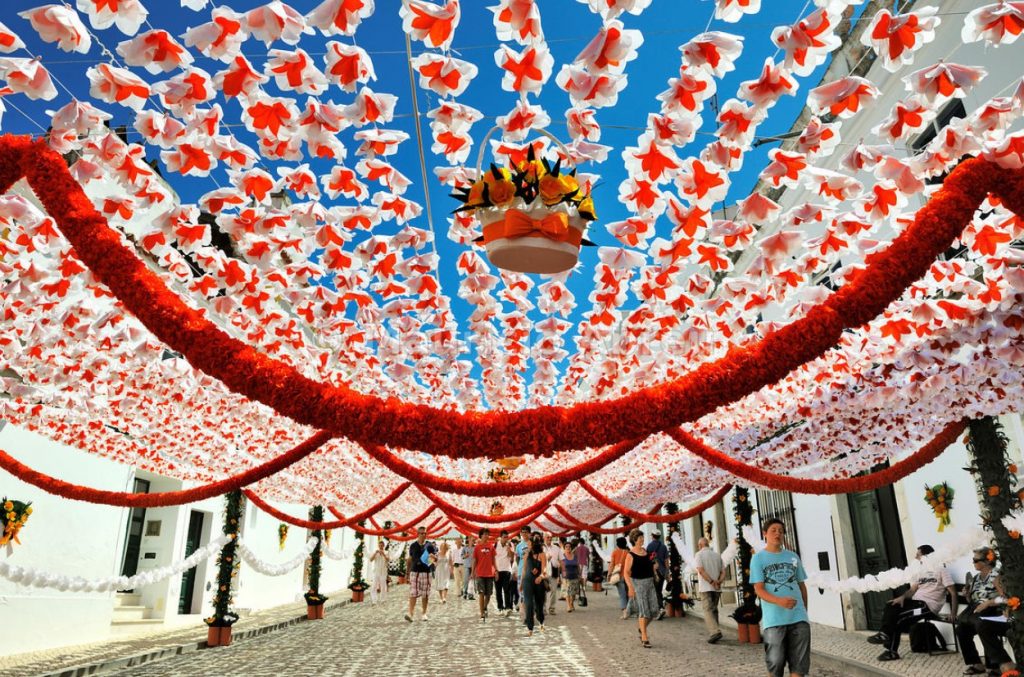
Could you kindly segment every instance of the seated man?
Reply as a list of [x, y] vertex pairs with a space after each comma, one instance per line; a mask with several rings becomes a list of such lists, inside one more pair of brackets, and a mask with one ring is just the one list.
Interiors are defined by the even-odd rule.
[[[938, 616], [948, 592], [952, 598], [951, 616], [955, 617], [957, 610], [957, 597], [951, 576], [946, 568], [944, 566], [933, 570], [925, 570], [918, 574], [910, 588], [903, 594], [890, 600], [884, 611], [881, 631], [868, 638], [868, 642], [885, 645], [886, 650], [877, 657], [879, 661], [899, 660], [898, 650], [902, 633], [906, 631], [914, 624], [925, 618]], [[921, 545], [916, 552], [915, 558], [919, 560], [935, 551], [930, 545]]]
[[999, 623], [1005, 602], [999, 578], [995, 572], [996, 556], [992, 548], [984, 547], [974, 551], [973, 561], [977, 576], [969, 580], [965, 590], [968, 606], [959, 616], [956, 632], [966, 667], [964, 675], [985, 675], [987, 671], [981, 660], [973, 640], [976, 634], [981, 637], [986, 654], [985, 661], [989, 668], [998, 670], [1002, 664], [1011, 661], [1001, 642], [999, 631], [1003, 623]]

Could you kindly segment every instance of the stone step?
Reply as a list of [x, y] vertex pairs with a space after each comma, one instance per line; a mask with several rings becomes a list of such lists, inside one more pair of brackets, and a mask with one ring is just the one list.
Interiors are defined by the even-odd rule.
[[149, 612], [148, 607], [137, 605], [133, 606], [125, 605], [121, 605], [113, 607], [113, 612], [112, 621], [146, 620]]
[[138, 593], [124, 593], [118, 592], [115, 596], [115, 607], [120, 606], [136, 606], [141, 605], [142, 595]]
[[138, 619], [118, 620], [116, 619], [111, 622], [111, 636], [118, 636], [149, 632], [158, 629], [165, 624], [163, 619]]

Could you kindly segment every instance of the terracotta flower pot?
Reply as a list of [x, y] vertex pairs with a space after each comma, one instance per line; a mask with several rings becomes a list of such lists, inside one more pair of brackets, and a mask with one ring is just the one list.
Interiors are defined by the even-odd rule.
[[405, 576], [399, 576], [398, 579], [398, 585], [402, 585], [406, 584], [407, 581]]
[[737, 623], [738, 638], [738, 642], [742, 644], [743, 643], [749, 643], [750, 639], [750, 631], [751, 625], [744, 623]]
[[599, 592], [603, 591], [603, 586], [601, 582], [593, 582], [592, 586], [595, 592]]
[[209, 647], [222, 646], [227, 646], [231, 644], [232, 640], [232, 629], [230, 626], [222, 627], [209, 626], [208, 629], [208, 637], [207, 644]]
[[363, 602], [364, 598], [364, 591], [360, 590], [352, 590], [352, 603], [358, 603]]
[[759, 624], [751, 624], [749, 627], [749, 642], [752, 644], [757, 644], [761, 643], [761, 636], [760, 631]]
[[311, 620], [324, 619], [324, 604], [318, 605], [307, 605], [307, 619]]

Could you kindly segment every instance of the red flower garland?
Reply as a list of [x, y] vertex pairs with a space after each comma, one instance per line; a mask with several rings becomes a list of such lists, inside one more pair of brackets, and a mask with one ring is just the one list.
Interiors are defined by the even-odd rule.
[[382, 510], [404, 493], [411, 483], [405, 482], [399, 486], [386, 497], [370, 508], [350, 518], [345, 518], [332, 509], [335, 515], [341, 517], [339, 521], [329, 522], [317, 522], [293, 517], [274, 508], [261, 499], [258, 495], [250, 490], [243, 490], [243, 494], [257, 507], [279, 520], [298, 527], [314, 530], [319, 529], [331, 529], [349, 527], [361, 521]]
[[[607, 528], [601, 526], [615, 519], [616, 513], [611, 513], [604, 519], [595, 523], [586, 523], [581, 521], [574, 517], [566, 510], [561, 506], [556, 504], [554, 507], [565, 519], [569, 520], [571, 528], [576, 531], [587, 531], [592, 533], [607, 534], [614, 534], [627, 532], [644, 524], [644, 520], [640, 519], [635, 519], [631, 522], [622, 526]], [[662, 504], [658, 504], [652, 508], [652, 513], [661, 509]], [[546, 514], [547, 519], [552, 519], [552, 515]]]
[[397, 475], [412, 482], [420, 489], [424, 487], [438, 491], [476, 497], [497, 497], [516, 496], [544, 491], [578, 480], [603, 468], [633, 450], [641, 440], [631, 440], [610, 446], [592, 458], [575, 466], [543, 477], [507, 482], [473, 482], [448, 478], [430, 473], [406, 462], [384, 447], [377, 445], [360, 445], [367, 454]]
[[[710, 464], [747, 481], [774, 489], [806, 494], [829, 495], [867, 491], [891, 484], [914, 472], [937, 458], [966, 428], [966, 420], [951, 422], [932, 440], [910, 456], [885, 469], [862, 476], [836, 479], [814, 479], [793, 477], [772, 472], [747, 464], [710, 447], [679, 429], [670, 430], [666, 433], [693, 454]], [[584, 481], [580, 481], [581, 486], [587, 487]]]
[[716, 503], [732, 488], [732, 484], [726, 484], [707, 499], [683, 512], [669, 515], [653, 514], [643, 513], [632, 510], [608, 497], [597, 490], [588, 482], [581, 479], [577, 483], [601, 503], [618, 514], [622, 514], [637, 520], [641, 520], [645, 523], [669, 523], [681, 521], [699, 513]]
[[20, 480], [37, 487], [49, 493], [73, 500], [122, 507], [162, 507], [186, 504], [221, 495], [259, 481], [284, 469], [313, 453], [333, 437], [330, 433], [320, 431], [292, 449], [260, 465], [232, 477], [191, 489], [159, 493], [139, 493], [108, 491], [73, 484], [33, 470], [0, 449], [0, 467]]
[[480, 514], [463, 510], [453, 505], [425, 487], [417, 486], [418, 490], [442, 510], [446, 515], [455, 517], [465, 520], [473, 520], [477, 522], [494, 524], [518, 520], [538, 512], [543, 512], [559, 496], [569, 487], [567, 483], [552, 491], [533, 504], [528, 507], [512, 513], [504, 513], [500, 515]]
[[946, 180], [943, 188], [917, 213], [914, 223], [885, 250], [866, 257], [867, 269], [802, 318], [766, 336], [757, 344], [732, 347], [722, 359], [702, 365], [679, 380], [645, 389], [615, 400], [581, 403], [569, 408], [551, 406], [512, 412], [457, 412], [359, 394], [347, 387], [315, 382], [301, 375], [296, 369], [226, 335], [199, 312], [188, 307], [124, 245], [84, 194], [60, 156], [41, 142], [34, 144], [26, 137], [0, 137], [0, 194], [24, 175], [79, 257], [100, 281], [165, 344], [184, 355], [194, 367], [222, 381], [228, 388], [296, 420], [368, 444], [381, 443], [461, 458], [550, 453], [560, 449], [597, 447], [658, 432], [702, 416], [784, 378], [790, 371], [820, 356], [837, 343], [843, 331], [869, 321], [903, 293], [958, 236], [990, 189], [1013, 211], [1024, 216], [1024, 170], [1007, 170], [977, 158], [962, 162]]

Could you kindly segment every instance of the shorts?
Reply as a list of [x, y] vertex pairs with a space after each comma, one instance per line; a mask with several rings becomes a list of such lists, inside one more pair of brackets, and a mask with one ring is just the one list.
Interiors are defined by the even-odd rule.
[[476, 590], [477, 594], [485, 596], [491, 596], [494, 592], [495, 579], [492, 577], [476, 577]]
[[409, 594], [410, 598], [425, 597], [429, 597], [431, 590], [431, 578], [429, 572], [411, 572], [409, 580], [410, 590]]
[[769, 674], [773, 677], [782, 677], [787, 673], [785, 669], [788, 662], [788, 672], [804, 675], [809, 674], [810, 664], [810, 625], [806, 622], [798, 622], [793, 624], [766, 628], [761, 631], [765, 644], [765, 651], [766, 663]]

